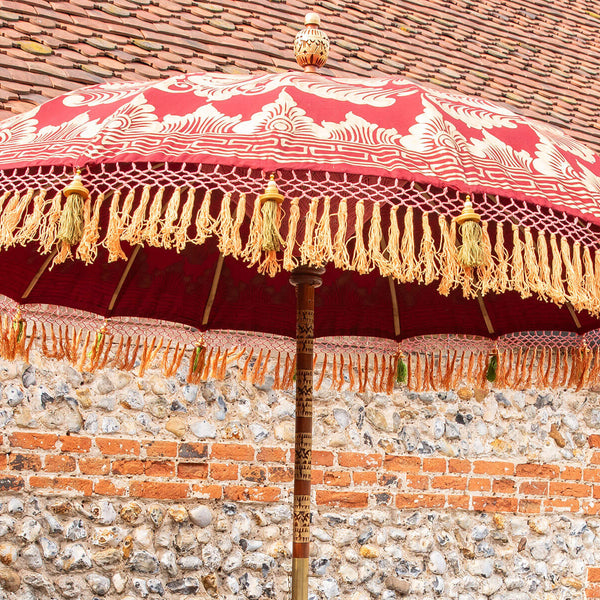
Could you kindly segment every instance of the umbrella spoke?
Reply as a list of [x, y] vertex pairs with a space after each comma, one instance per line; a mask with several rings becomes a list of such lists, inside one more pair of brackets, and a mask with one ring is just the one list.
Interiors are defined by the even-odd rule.
[[108, 313], [112, 312], [127, 277], [140, 250], [142, 247], [139, 243], [134, 249], [132, 253], [128, 259], [124, 270], [121, 276], [117, 286], [114, 291], [109, 304], [108, 309]]
[[489, 335], [493, 335], [495, 332], [493, 325], [488, 312], [482, 295], [479, 292], [477, 295], [478, 304], [480, 309], [487, 328]]
[[42, 265], [29, 284], [27, 288], [21, 297], [21, 301], [27, 299], [42, 276], [47, 269], [51, 262], [58, 253], [57, 247], [46, 259]]
[[222, 271], [224, 257], [222, 253], [220, 253], [216, 263], [214, 275], [209, 294], [203, 315], [202, 321], [202, 325], [205, 326], [207, 325], [209, 320], [210, 314], [215, 298], [218, 285]]

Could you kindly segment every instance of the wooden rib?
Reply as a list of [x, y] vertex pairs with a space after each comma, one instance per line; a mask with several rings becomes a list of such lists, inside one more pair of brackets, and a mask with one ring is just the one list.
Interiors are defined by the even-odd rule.
[[389, 285], [392, 304], [393, 315], [394, 329], [395, 335], [396, 337], [400, 336], [401, 330], [400, 331], [399, 311], [397, 298], [396, 293], [395, 284], [392, 276], [388, 276], [388, 281]]
[[108, 308], [109, 313], [113, 311], [116, 302], [128, 275], [139, 252], [143, 245], [137, 244], [132, 253], [128, 259], [124, 270], [122, 274], [118, 284], [113, 294], [110, 302]]
[[477, 298], [478, 304], [484, 320], [489, 334], [492, 335], [496, 332], [495, 331], [490, 318], [482, 296], [479, 292]]
[[[395, 285], [393, 277], [390, 275], [387, 277], [390, 291], [392, 305], [394, 328], [395, 335], [396, 337], [400, 336], [401, 330], [400, 331], [399, 311]], [[386, 246], [384, 241], [385, 235], [382, 238], [380, 245], [382, 253], [385, 250]]]
[[[125, 269], [122, 275], [118, 285], [111, 299], [108, 310], [111, 313], [114, 307], [114, 306], [130, 270], [137, 255], [142, 248], [144, 244], [138, 244], [128, 259]], [[161, 212], [161, 218], [163, 217], [166, 211], [168, 206], [168, 202], [163, 204]]]
[[219, 254], [208, 299], [205, 308], [202, 321], [202, 325], [207, 325], [212, 307], [214, 302], [218, 285], [222, 270], [223, 263], [224, 259], [223, 254]]
[[577, 329], [581, 329], [581, 324], [571, 302], [567, 302], [566, 305], [571, 317], [572, 318]]
[[56, 248], [46, 259], [38, 271], [29, 284], [21, 299], [24, 300], [28, 297], [41, 277], [47, 269], [51, 262], [59, 251]]

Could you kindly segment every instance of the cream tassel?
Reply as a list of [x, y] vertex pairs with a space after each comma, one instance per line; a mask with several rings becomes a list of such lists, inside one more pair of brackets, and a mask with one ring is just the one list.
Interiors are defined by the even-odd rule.
[[439, 271], [436, 262], [436, 252], [435, 245], [429, 219], [428, 212], [423, 212], [422, 217], [422, 224], [423, 234], [420, 247], [420, 255], [418, 272], [419, 276], [419, 282], [429, 285], [439, 277]]
[[[579, 242], [575, 242], [573, 245], [572, 254], [572, 259], [571, 263], [572, 267], [573, 283], [573, 290], [572, 294], [574, 299], [572, 301], [574, 309], [578, 312], [590, 306], [590, 303], [584, 285], [583, 268], [581, 256], [581, 247]], [[571, 289], [571, 283], [569, 280], [569, 289]]]
[[498, 293], [502, 293], [510, 289], [509, 266], [509, 255], [504, 243], [504, 224], [498, 221], [496, 229], [496, 239], [494, 247], [495, 253], [498, 260], [496, 268], [496, 287], [494, 291]]
[[333, 249], [331, 233], [331, 228], [330, 199], [327, 195], [324, 200], [322, 214], [315, 232], [315, 252], [313, 265], [319, 267], [324, 266], [333, 259]]
[[529, 289], [534, 293], [538, 293], [543, 298], [544, 291], [540, 275], [540, 270], [537, 257], [535, 251], [535, 247], [533, 237], [529, 227], [524, 227], [524, 234], [525, 241], [524, 248], [524, 264], [525, 280]]
[[371, 267], [369, 259], [364, 243], [363, 235], [364, 223], [364, 201], [360, 198], [355, 207], [356, 214], [355, 217], [355, 244], [352, 262], [352, 269], [356, 271], [360, 274], [366, 274], [371, 271]]
[[192, 217], [195, 200], [195, 188], [191, 186], [188, 190], [187, 198], [182, 209], [180, 218], [174, 234], [174, 242], [176, 250], [179, 253], [184, 250], [187, 243], [191, 241], [188, 234], [188, 231], [191, 224]]
[[52, 201], [48, 215], [40, 227], [40, 249], [42, 254], [48, 254], [52, 249], [56, 240], [56, 231], [60, 217], [61, 208], [62, 192], [58, 192]]
[[172, 237], [177, 229], [175, 222], [179, 215], [179, 209], [181, 198], [181, 191], [180, 187], [176, 187], [173, 192], [165, 210], [164, 223], [161, 229], [161, 246], [166, 249], [170, 249], [172, 246]]
[[337, 217], [338, 225], [336, 234], [334, 240], [334, 251], [333, 260], [336, 268], [346, 270], [351, 270], [352, 266], [351, 266], [348, 252], [346, 244], [346, 238], [348, 218], [347, 205], [346, 199], [342, 199], [339, 203]]
[[21, 220], [23, 213], [33, 197], [34, 193], [34, 189], [28, 189], [23, 198], [17, 191], [8, 202], [2, 213], [0, 223], [0, 247], [7, 248], [11, 247], [15, 242], [17, 228]]
[[388, 261], [386, 260], [382, 251], [383, 235], [381, 220], [380, 206], [378, 202], [374, 202], [373, 205], [373, 213], [369, 230], [368, 243], [368, 247], [370, 258], [374, 266], [378, 268], [380, 273], [384, 273], [388, 271]]
[[231, 253], [235, 258], [239, 258], [242, 252], [243, 246], [240, 230], [246, 215], [245, 216], [246, 202], [246, 194], [240, 194], [238, 204], [236, 208], [236, 215], [232, 226], [231, 235]]
[[150, 186], [146, 185], [143, 189], [139, 204], [135, 211], [129, 224], [121, 236], [121, 240], [125, 241], [133, 245], [141, 243], [143, 239], [143, 228], [145, 220], [147, 206], [150, 199]]
[[519, 235], [519, 229], [518, 225], [514, 224], [512, 225], [513, 235], [513, 250], [511, 264], [511, 269], [512, 289], [520, 293], [522, 298], [526, 298], [532, 295], [525, 278], [525, 270], [523, 256], [523, 247], [524, 245]]
[[288, 229], [283, 260], [283, 268], [287, 271], [291, 271], [298, 266], [298, 261], [294, 256], [294, 252], [296, 245], [297, 226], [300, 218], [299, 199], [296, 197], [291, 201], [288, 222]]
[[114, 194], [110, 209], [109, 227], [104, 241], [103, 242], [109, 253], [108, 262], [113, 262], [120, 258], [126, 261], [127, 257], [121, 247], [120, 238], [125, 229], [130, 218], [130, 214], [135, 196], [135, 190], [131, 189], [127, 195], [123, 204], [123, 207], [119, 215], [118, 207], [120, 196], [118, 191]]
[[492, 251], [492, 247], [488, 228], [488, 224], [485, 220], [481, 222], [482, 234], [482, 239], [481, 243], [482, 251], [482, 265], [477, 270], [478, 282], [477, 287], [483, 296], [490, 291], [495, 291], [497, 284], [495, 273], [495, 266]]
[[551, 272], [550, 265], [547, 242], [544, 232], [538, 232], [537, 243], [537, 249], [540, 281], [539, 290], [541, 295], [544, 299], [547, 297], [554, 301], [551, 279]]
[[388, 234], [388, 245], [387, 250], [389, 262], [389, 272], [381, 275], [390, 275], [401, 282], [402, 278], [402, 265], [400, 255], [400, 233], [397, 216], [399, 206], [397, 205], [392, 207], [390, 214], [390, 224]]
[[255, 264], [260, 260], [261, 254], [261, 239], [262, 223], [261, 202], [260, 197], [257, 197], [254, 204], [253, 214], [251, 218], [249, 235], [247, 243], [242, 255], [243, 260], [249, 262], [251, 266]]
[[440, 259], [440, 269], [441, 277], [438, 289], [439, 293], [446, 296], [459, 284], [459, 266], [456, 245], [456, 224], [453, 220], [449, 226], [446, 219], [443, 215], [439, 215], [439, 222], [441, 234], [442, 244]]
[[600, 299], [596, 294], [596, 276], [594, 271], [594, 267], [591, 256], [590, 249], [586, 246], [583, 252], [583, 263], [585, 271], [585, 274], [583, 278], [583, 288], [587, 296], [588, 308], [592, 314], [597, 315], [600, 310]]
[[142, 241], [153, 247], [160, 247], [160, 241], [158, 229], [163, 210], [163, 203], [164, 187], [160, 187], [157, 191], [151, 204], [146, 226], [143, 231], [142, 236]]
[[[33, 210], [31, 214], [27, 216], [23, 225], [15, 237], [14, 242], [23, 245], [38, 240], [37, 234], [41, 224], [43, 215], [43, 209], [45, 202], [46, 190], [42, 190], [34, 197], [33, 204]], [[2, 204], [0, 200], [0, 206]]]
[[11, 195], [11, 191], [5, 191], [0, 198], [0, 214], [2, 214], [4, 205], [7, 200]]
[[231, 215], [231, 192], [225, 193], [221, 202], [221, 207], [217, 222], [218, 249], [223, 256], [228, 256], [233, 250], [232, 235], [233, 219]]
[[192, 240], [195, 244], [200, 245], [204, 243], [208, 237], [210, 237], [214, 232], [216, 224], [210, 213], [211, 193], [210, 191], [206, 191], [195, 221], [196, 237]]
[[93, 263], [97, 256], [97, 246], [100, 235], [99, 230], [100, 209], [104, 200], [104, 195], [102, 192], [97, 198], [94, 207], [93, 213], [89, 221], [84, 228], [83, 237], [77, 248], [76, 257], [88, 264]]
[[308, 212], [306, 216], [305, 223], [304, 239], [299, 249], [302, 264], [314, 264], [315, 254], [315, 237], [314, 233], [317, 225], [318, 198], [314, 197], [311, 201]]
[[552, 291], [552, 295], [551, 299], [557, 304], [563, 304], [566, 300], [566, 296], [562, 278], [562, 271], [563, 269], [560, 252], [555, 234], [551, 234], [550, 241], [550, 245], [552, 253], [552, 271], [551, 275]]
[[[0, 247], [8, 247], [8, 243], [12, 237], [14, 229], [18, 223], [18, 207], [21, 199], [21, 195], [19, 191], [15, 191], [11, 197], [9, 198], [0, 215]], [[53, 243], [54, 239], [50, 242]]]
[[[561, 254], [565, 268], [566, 280], [568, 288], [568, 300], [572, 303], [573, 307], [576, 311], [580, 311], [583, 303], [580, 284], [582, 279], [576, 271], [574, 261], [572, 261], [569, 243], [567, 239], [563, 237], [561, 239]], [[579, 245], [577, 244], [574, 248], [574, 255], [576, 254], [575, 250], [579, 250]], [[581, 260], [580, 255], [577, 260], [580, 268], [581, 266]]]
[[400, 254], [402, 262], [401, 271], [402, 275], [400, 281], [405, 282], [413, 282], [417, 280], [419, 276], [418, 264], [415, 254], [414, 225], [413, 222], [413, 207], [407, 207], [404, 219], [404, 228], [400, 250]]

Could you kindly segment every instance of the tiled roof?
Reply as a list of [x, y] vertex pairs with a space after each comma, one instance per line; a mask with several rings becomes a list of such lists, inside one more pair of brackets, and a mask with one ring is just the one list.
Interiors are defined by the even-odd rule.
[[302, 24], [304, 13], [314, 9], [322, 15], [323, 27], [333, 42], [327, 73], [339, 76], [397, 74], [511, 105], [523, 114], [554, 123], [600, 152], [600, 15], [590, 0], [317, 0], [313, 5], [296, 0], [221, 1], [173, 0], [72, 0], [68, 1], [0, 0], [0, 118], [28, 109], [44, 100], [81, 86], [117, 78], [135, 80], [164, 77], [183, 72], [214, 70], [232, 73], [297, 69], [292, 52], [293, 37]]

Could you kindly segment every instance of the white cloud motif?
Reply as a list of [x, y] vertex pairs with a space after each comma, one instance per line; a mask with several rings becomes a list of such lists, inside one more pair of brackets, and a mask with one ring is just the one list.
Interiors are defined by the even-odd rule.
[[159, 132], [161, 127], [153, 105], [148, 104], [143, 94], [139, 94], [129, 102], [120, 107], [106, 119], [102, 124], [102, 134], [105, 139], [109, 138], [120, 139], [132, 138], [138, 135], [146, 133], [155, 133]]
[[[369, 80], [332, 78], [298, 72], [255, 76], [218, 74], [212, 73], [185, 76], [185, 84], [193, 87], [194, 94], [212, 101], [223, 101], [244, 96], [262, 95], [287, 86], [323, 99], [328, 99], [352, 103], [358, 105], [367, 105], [380, 108], [392, 106], [401, 97], [417, 94], [420, 90], [414, 85], [406, 85], [406, 80], [396, 80], [375, 79]], [[155, 88], [168, 92], [188, 91], [190, 87], [181, 87], [185, 85], [175, 77], [164, 82], [155, 84]], [[387, 82], [394, 84], [385, 89], [384, 85]]]
[[446, 160], [452, 155], [456, 164], [463, 162], [458, 158], [459, 154], [468, 154], [467, 142], [464, 136], [458, 132], [455, 126], [444, 119], [443, 115], [423, 97], [424, 112], [416, 117], [416, 124], [409, 128], [409, 134], [401, 138], [400, 143], [403, 147], [416, 153], [422, 153], [426, 159], [428, 154], [433, 155], [443, 153]]
[[539, 136], [543, 146], [548, 142], [570, 153], [575, 155], [589, 163], [595, 163], [597, 160], [597, 154], [590, 149], [583, 143], [568, 136], [561, 130], [549, 124], [540, 122], [533, 120], [529, 120], [529, 125]]
[[38, 114], [39, 106], [28, 112], [16, 115], [0, 122], [0, 145], [2, 146], [31, 143], [35, 137], [38, 125], [38, 120], [34, 117]]
[[249, 120], [241, 123], [233, 128], [236, 133], [246, 134], [261, 133], [269, 131], [299, 135], [315, 135], [318, 127], [312, 119], [308, 117], [303, 109], [299, 108], [291, 96], [285, 91], [281, 91], [276, 101], [265, 105], [260, 112], [255, 113]]
[[547, 140], [542, 140], [536, 146], [536, 157], [533, 161], [533, 168], [538, 172], [543, 175], [574, 183], [579, 181], [581, 177], [570, 164], [563, 155], [559, 147]]
[[84, 112], [77, 115], [69, 121], [64, 122], [56, 126], [46, 126], [40, 129], [36, 134], [34, 140], [36, 143], [55, 140], [69, 140], [90, 139], [96, 136], [102, 127], [97, 119], [90, 121], [88, 112]]
[[137, 95], [146, 88], [151, 86], [151, 82], [145, 82], [145, 84], [138, 82], [119, 82], [117, 83], [109, 83], [91, 87], [69, 93], [62, 98], [63, 105], [70, 107], [91, 107], [119, 102], [130, 96]]
[[471, 128], [478, 129], [508, 128], [513, 129], [522, 123], [523, 119], [507, 108], [491, 104], [483, 99], [464, 96], [436, 90], [426, 94], [427, 98], [451, 117], [464, 123]]
[[319, 130], [322, 138], [340, 142], [372, 145], [397, 145], [402, 137], [395, 128], [388, 129], [384, 128], [377, 124], [372, 123], [361, 117], [350, 112], [345, 115], [345, 120], [339, 123], [331, 122], [323, 122]]
[[529, 153], [523, 150], [517, 151], [513, 148], [487, 131], [483, 131], [482, 139], [471, 138], [470, 143], [470, 151], [475, 157], [489, 161], [491, 169], [495, 165], [503, 166], [505, 175], [509, 172], [513, 172], [516, 174], [525, 174], [531, 172], [533, 159]]
[[241, 114], [231, 117], [223, 114], [210, 104], [206, 104], [201, 106], [192, 113], [181, 115], [167, 115], [162, 119], [162, 134], [193, 135], [209, 134], [214, 135], [229, 133], [233, 131], [235, 126], [241, 121]]

